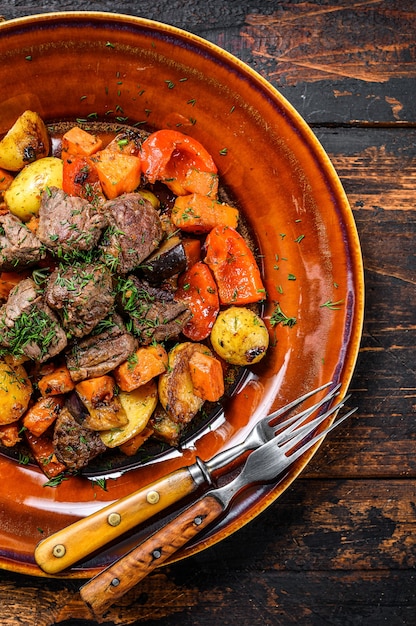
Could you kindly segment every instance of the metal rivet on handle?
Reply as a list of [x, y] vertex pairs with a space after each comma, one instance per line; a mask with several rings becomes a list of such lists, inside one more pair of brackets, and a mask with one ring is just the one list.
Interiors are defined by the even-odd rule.
[[158, 503], [160, 499], [160, 495], [157, 491], [153, 490], [154, 491], [149, 491], [146, 496], [146, 499], [149, 504], [156, 504]]
[[62, 544], [58, 544], [54, 546], [53, 551], [53, 556], [55, 556], [57, 558], [61, 558], [65, 555], [66, 551], [66, 549], [64, 545]]
[[107, 521], [109, 525], [114, 527], [119, 525], [121, 521], [121, 515], [118, 513], [112, 513], [108, 515]]
[[111, 584], [113, 587], [117, 587], [120, 583], [120, 580], [118, 578], [114, 578], [111, 582]]

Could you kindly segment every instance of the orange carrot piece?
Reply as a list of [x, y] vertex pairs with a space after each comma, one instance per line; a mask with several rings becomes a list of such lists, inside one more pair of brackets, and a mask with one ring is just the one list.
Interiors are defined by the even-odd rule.
[[11, 290], [22, 280], [27, 277], [28, 274], [24, 273], [10, 272], [2, 272], [0, 275], [0, 299], [6, 300], [8, 297]]
[[207, 233], [215, 227], [221, 225], [237, 228], [239, 214], [237, 209], [229, 205], [207, 196], [194, 193], [184, 196], [180, 196], [176, 198], [172, 211], [171, 217], [175, 226], [186, 232], [203, 233]]
[[155, 431], [150, 427], [145, 427], [141, 432], [124, 443], [119, 446], [120, 451], [124, 453], [127, 456], [132, 456], [137, 453], [138, 449], [142, 446], [145, 441], [150, 438]]
[[38, 387], [43, 397], [44, 396], [54, 396], [63, 394], [73, 390], [75, 386], [71, 378], [70, 373], [67, 367], [64, 365], [59, 367], [52, 372], [43, 376], [38, 383]]
[[95, 408], [102, 403], [106, 403], [112, 400], [115, 394], [115, 382], [112, 376], [106, 375], [92, 378], [77, 383], [76, 390], [84, 402], [88, 402], [88, 406]]
[[212, 198], [217, 198], [218, 193], [219, 179], [217, 173], [201, 171], [195, 168], [190, 168], [186, 173], [182, 185], [185, 191], [190, 194], [194, 193], [208, 196]]
[[195, 351], [189, 361], [190, 371], [193, 388], [195, 394], [204, 400], [215, 402], [219, 400], [224, 393], [224, 378], [221, 363], [215, 358], [207, 354]]
[[17, 443], [21, 441], [21, 437], [19, 436], [19, 432], [20, 428], [15, 424], [8, 424], [0, 426], [0, 443], [5, 447], [14, 447]]
[[62, 158], [65, 158], [67, 154], [75, 155], [90, 156], [99, 151], [102, 147], [102, 140], [79, 127], [75, 126], [62, 135]]
[[1, 168], [0, 169], [0, 198], [1, 198], [4, 191], [6, 191], [14, 179], [14, 178], [10, 173], [5, 170]]
[[33, 434], [28, 430], [24, 432], [26, 439], [35, 459], [39, 466], [48, 478], [53, 478], [64, 472], [67, 468], [63, 463], [59, 462], [55, 454], [52, 440], [49, 436], [45, 434], [38, 437]]
[[141, 180], [141, 163], [139, 157], [108, 149], [104, 149], [92, 156], [91, 160], [95, 165], [101, 185], [105, 194], [108, 199], [113, 199], [122, 194], [135, 191], [139, 185]]
[[55, 422], [64, 403], [64, 400], [62, 396], [56, 396], [54, 397], [42, 397], [25, 413], [23, 420], [23, 426], [33, 434], [38, 437], [44, 434], [49, 427]]
[[27, 223], [26, 221], [26, 226], [32, 233], [36, 234], [39, 224], [39, 219], [41, 219], [37, 216], [33, 215]]
[[131, 391], [148, 382], [153, 378], [166, 371], [168, 364], [168, 356], [164, 347], [158, 344], [139, 348], [130, 359], [126, 361], [116, 368], [113, 373], [116, 382], [122, 391]]
[[182, 243], [185, 253], [187, 260], [187, 269], [191, 268], [193, 265], [201, 260], [201, 243], [198, 239], [188, 238], [183, 238]]

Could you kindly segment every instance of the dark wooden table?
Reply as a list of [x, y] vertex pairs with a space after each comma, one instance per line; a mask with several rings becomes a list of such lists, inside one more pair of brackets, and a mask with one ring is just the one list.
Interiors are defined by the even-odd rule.
[[[104, 624], [192, 625], [341, 625], [416, 625], [416, 372], [415, 361], [416, 339], [416, 5], [414, 0], [363, 0], [352, 3], [339, 0], [154, 0], [54, 1], [2, 0], [0, 12], [6, 19], [35, 13], [66, 9], [116, 11], [151, 18], [185, 28], [227, 49], [253, 67], [281, 91], [311, 125], [337, 168], [353, 209], [361, 239], [366, 279], [366, 315], [360, 354], [351, 387], [352, 400], [359, 408], [356, 416], [326, 441], [307, 469], [286, 493], [257, 519], [220, 544], [185, 561], [157, 571], [112, 608]], [[2, 625], [42, 626], [92, 624], [77, 593], [79, 582], [30, 578], [0, 570], [0, 620]]]

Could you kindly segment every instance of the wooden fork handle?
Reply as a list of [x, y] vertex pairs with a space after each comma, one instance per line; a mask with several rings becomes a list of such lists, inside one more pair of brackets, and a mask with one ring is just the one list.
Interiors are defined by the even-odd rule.
[[95, 615], [100, 616], [104, 614], [106, 610], [152, 571], [164, 562], [199, 532], [220, 516], [224, 509], [222, 504], [215, 498], [211, 496], [206, 496], [192, 505], [167, 525], [152, 535], [137, 547], [93, 578], [80, 589], [80, 596]]
[[55, 574], [65, 569], [101, 548], [108, 543], [194, 491], [198, 487], [187, 468], [182, 468], [173, 472], [148, 486], [129, 495], [66, 527], [41, 541], [35, 549], [35, 559], [40, 568], [48, 574]]

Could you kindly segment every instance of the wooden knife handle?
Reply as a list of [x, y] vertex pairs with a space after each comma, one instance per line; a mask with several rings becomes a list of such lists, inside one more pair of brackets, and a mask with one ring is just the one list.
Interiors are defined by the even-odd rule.
[[132, 528], [156, 514], [195, 490], [197, 486], [187, 468], [181, 468], [148, 486], [110, 504], [89, 516], [83, 518], [41, 541], [35, 549], [35, 559], [40, 568], [48, 574], [55, 574], [63, 570], [86, 557]]
[[165, 561], [199, 532], [218, 517], [223, 511], [223, 505], [215, 498], [211, 496], [206, 496], [187, 509], [163, 528], [152, 535], [140, 545], [114, 563], [81, 587], [80, 592], [82, 598], [95, 615], [100, 616], [104, 614], [107, 609], [153, 570]]

